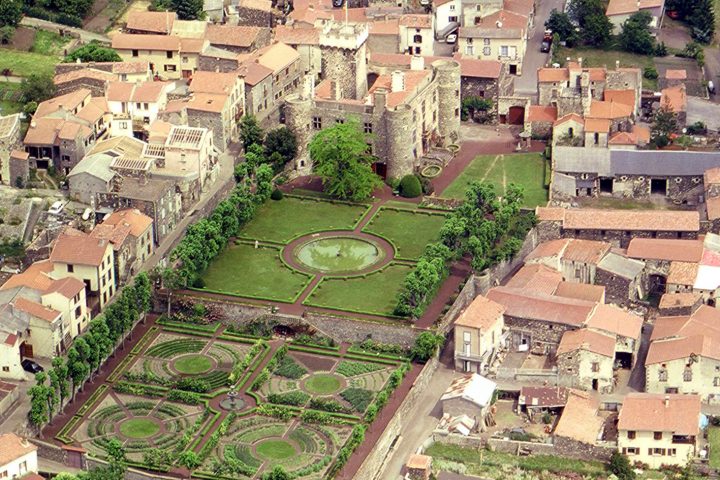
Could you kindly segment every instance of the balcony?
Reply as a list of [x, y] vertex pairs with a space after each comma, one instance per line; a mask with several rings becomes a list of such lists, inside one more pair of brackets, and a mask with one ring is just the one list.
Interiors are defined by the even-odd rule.
[[482, 355], [478, 355], [474, 353], [466, 353], [462, 351], [455, 351], [455, 357], [456, 359], [472, 361], [477, 362], [486, 362], [489, 357], [490, 357], [491, 351], [489, 350]]
[[502, 62], [516, 61], [520, 61], [522, 60], [520, 56], [516, 54], [512, 55], [500, 55], [498, 56], [498, 60]]
[[673, 435], [672, 440], [672, 444], [695, 444], [697, 439], [693, 436], [687, 436]]

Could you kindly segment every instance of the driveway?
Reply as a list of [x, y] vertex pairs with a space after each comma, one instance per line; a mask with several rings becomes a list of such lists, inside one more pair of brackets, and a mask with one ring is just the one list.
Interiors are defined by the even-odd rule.
[[544, 53], [540, 52], [540, 47], [545, 29], [544, 25], [552, 10], [555, 9], [562, 12], [565, 0], [539, 0], [536, 3], [536, 12], [533, 28], [529, 31], [526, 52], [523, 60], [522, 75], [515, 78], [515, 93], [522, 95], [536, 95], [537, 91], [537, 69], [544, 67], [549, 60], [549, 53]]
[[[690, 96], [687, 97], [688, 104], [687, 109], [687, 124], [690, 125], [698, 121], [704, 122], [710, 130], [720, 131], [720, 105], [712, 101]], [[717, 100], [717, 95], [710, 98], [716, 100]]]

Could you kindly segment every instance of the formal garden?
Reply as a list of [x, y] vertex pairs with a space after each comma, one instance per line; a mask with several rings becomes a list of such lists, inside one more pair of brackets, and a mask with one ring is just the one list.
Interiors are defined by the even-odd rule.
[[82, 447], [96, 458], [112, 458], [114, 451], [121, 447], [126, 465], [157, 472], [190, 472], [193, 478], [224, 479], [263, 479], [271, 470], [281, 467], [293, 478], [323, 478], [340, 470], [354, 449], [362, 442], [366, 425], [373, 421], [409, 369], [405, 353], [372, 343], [340, 347], [323, 337], [302, 336], [292, 340], [277, 340], [256, 330], [227, 327], [217, 323], [204, 324], [196, 318], [160, 318], [132, 347], [105, 380], [57, 433], [54, 439], [64, 444]]

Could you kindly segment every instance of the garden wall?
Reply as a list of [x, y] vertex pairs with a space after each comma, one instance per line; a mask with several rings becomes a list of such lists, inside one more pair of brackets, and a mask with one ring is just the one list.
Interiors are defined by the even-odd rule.
[[378, 480], [384, 469], [386, 461], [391, 457], [392, 449], [404, 424], [415, 420], [413, 410], [417, 401], [427, 387], [439, 364], [438, 356], [435, 356], [424, 366], [404, 400], [367, 456], [353, 478], [357, 480]]
[[[158, 479], [165, 480], [177, 480], [176, 477], [165, 476], [157, 473], [149, 473], [134, 469], [135, 468], [128, 468], [124, 476], [125, 480], [154, 480]], [[91, 469], [95, 467], [104, 467], [108, 465], [107, 463], [101, 460], [90, 457], [86, 457], [88, 469]]]

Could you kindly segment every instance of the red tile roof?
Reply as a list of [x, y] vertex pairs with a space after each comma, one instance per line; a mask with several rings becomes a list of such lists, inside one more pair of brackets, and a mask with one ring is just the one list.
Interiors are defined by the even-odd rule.
[[627, 256], [631, 258], [650, 260], [683, 261], [684, 262], [699, 262], [703, 254], [703, 241], [696, 239], [663, 239], [641, 238], [635, 238], [630, 241], [627, 250]]
[[458, 317], [454, 323], [457, 325], [480, 329], [484, 332], [492, 328], [498, 321], [502, 322], [502, 316], [505, 309], [502, 305], [492, 301], [479, 294]]
[[530, 105], [526, 115], [526, 121], [531, 122], [540, 122], [553, 123], [557, 118], [557, 114], [558, 112], [557, 107], [547, 106], [534, 105]]
[[613, 358], [615, 354], [615, 348], [616, 340], [614, 336], [587, 329], [566, 331], [563, 335], [557, 349], [557, 356], [579, 350], [584, 350], [607, 357]]
[[88, 235], [81, 232], [76, 233], [71, 231], [73, 229], [66, 229], [66, 231], [60, 234], [50, 255], [50, 261], [71, 264], [76, 264], [94, 266], [99, 266], [104, 258], [109, 242], [105, 240], [101, 240], [93, 238]]
[[671, 432], [677, 435], [697, 436], [699, 432], [699, 421], [701, 406], [701, 400], [699, 395], [672, 394], [631, 393], [624, 397], [618, 420], [618, 429], [628, 431], [652, 431]]
[[591, 302], [548, 295], [515, 288], [503, 287], [495, 287], [488, 292], [487, 297], [492, 300], [506, 307], [505, 315], [520, 318], [577, 326], [583, 325], [592, 312], [595, 304]]

